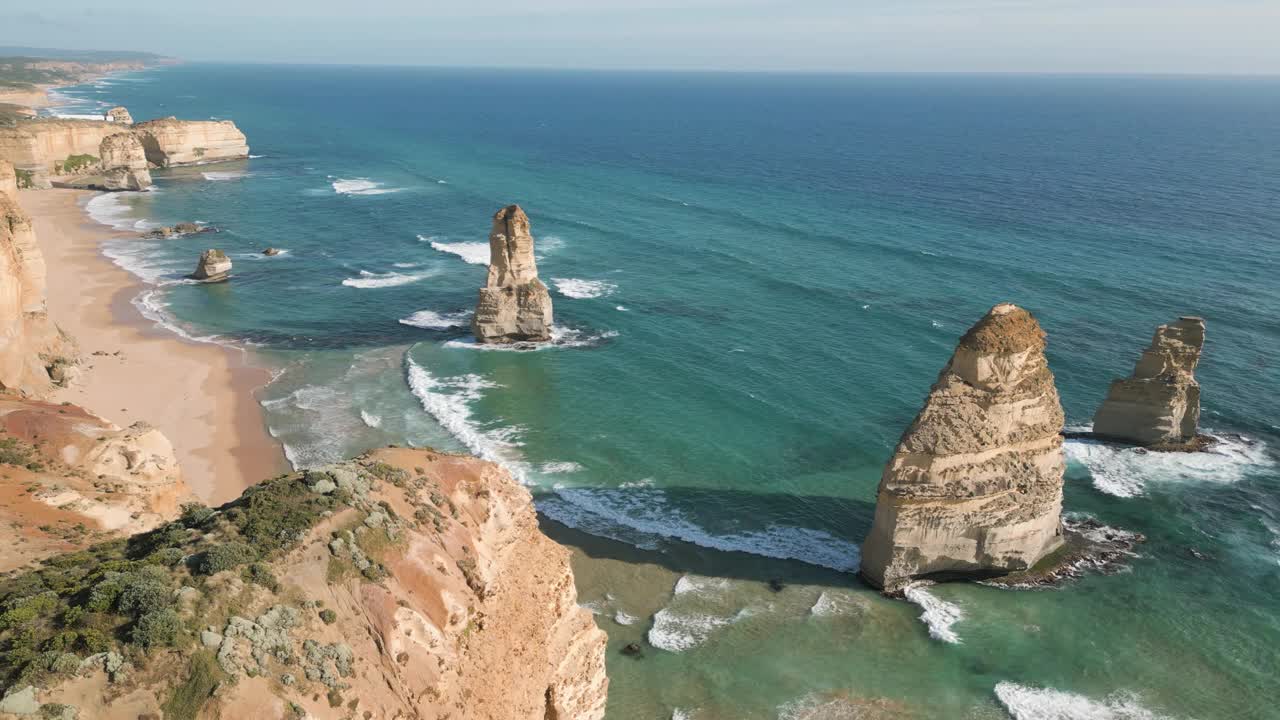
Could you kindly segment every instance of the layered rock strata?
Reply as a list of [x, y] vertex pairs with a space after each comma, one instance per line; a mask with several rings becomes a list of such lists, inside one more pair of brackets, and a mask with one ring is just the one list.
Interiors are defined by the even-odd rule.
[[16, 201], [17, 197], [18, 187], [16, 172], [12, 163], [6, 160], [0, 159], [0, 194], [6, 194]]
[[231, 261], [223, 251], [216, 249], [209, 249], [202, 253], [195, 270], [189, 277], [193, 279], [213, 282], [226, 279], [230, 274], [232, 267]]
[[169, 117], [136, 124], [132, 128], [142, 141], [148, 161], [158, 167], [203, 163], [246, 158], [250, 154], [245, 135], [230, 120], [206, 121], [188, 121]]
[[894, 594], [916, 578], [954, 578], [991, 576], [1028, 569], [1062, 545], [1061, 509], [1065, 463], [1062, 447], [1063, 410], [1044, 353], [1046, 337], [1032, 314], [1012, 304], [996, 305], [962, 337], [956, 350], [932, 388], [919, 414], [904, 434], [881, 478], [873, 526], [862, 550], [861, 573], [871, 584]]
[[1093, 433], [1097, 436], [1148, 446], [1183, 447], [1197, 441], [1200, 410], [1200, 388], [1194, 374], [1199, 361], [1205, 338], [1205, 321], [1198, 317], [1184, 316], [1175, 322], [1159, 326], [1149, 347], [1145, 349], [1129, 378], [1113, 380], [1106, 398], [1094, 416]]
[[52, 618], [107, 594], [75, 591], [105, 582], [159, 589], [148, 611], [159, 614], [155, 623], [128, 620], [136, 605], [123, 592], [115, 603], [99, 601], [101, 623], [129, 622], [136, 630], [108, 635], [101, 655], [78, 661], [79, 674], [0, 672], [14, 678], [9, 693], [28, 693], [35, 705], [74, 705], [80, 717], [114, 720], [170, 716], [182, 696], [184, 717], [338, 720], [348, 718], [467, 718], [471, 720], [602, 720], [609, 681], [605, 674], [606, 637], [577, 599], [568, 553], [540, 533], [530, 494], [498, 466], [474, 458], [407, 449], [385, 449], [350, 462], [279, 477], [251, 488], [242, 498], [218, 509], [186, 511], [181, 521], [132, 539], [126, 548], [141, 559], [128, 574], [96, 575], [108, 548], [82, 560], [56, 559], [63, 594], [51, 602], [37, 579], [0, 580], [0, 600], [14, 606], [38, 596]]
[[119, 105], [108, 110], [104, 114], [104, 120], [118, 124], [133, 125], [133, 119], [127, 108]]
[[511, 205], [500, 210], [494, 215], [490, 237], [490, 260], [486, 284], [480, 291], [472, 326], [474, 336], [480, 343], [504, 343], [549, 340], [553, 317], [552, 304], [549, 292], [538, 276], [534, 252], [534, 243], [528, 218], [519, 205]]
[[152, 182], [144, 149], [141, 140], [134, 133], [122, 132], [104, 138], [99, 149], [102, 172], [102, 185], [104, 189], [138, 191], [149, 187]]
[[[28, 395], [43, 395], [54, 382], [65, 380], [68, 370], [74, 363], [75, 348], [48, 316], [45, 297], [46, 269], [30, 219], [10, 192], [0, 192], [0, 391]], [[1, 186], [7, 188], [15, 187], [11, 168], [0, 166]]]

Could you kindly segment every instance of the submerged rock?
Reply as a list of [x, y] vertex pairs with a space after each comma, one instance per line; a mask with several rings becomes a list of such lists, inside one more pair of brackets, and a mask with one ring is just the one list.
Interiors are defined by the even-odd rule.
[[275, 256], [281, 254], [281, 250], [273, 247], [268, 247], [262, 251], [262, 254], [266, 256]]
[[517, 204], [500, 209], [494, 216], [490, 239], [490, 260], [486, 286], [480, 289], [476, 311], [472, 323], [473, 334], [479, 343], [501, 343], [549, 340], [552, 321], [552, 303], [548, 290], [538, 277], [534, 253], [534, 240], [530, 233], [528, 217]]
[[1063, 544], [1061, 513], [1065, 460], [1062, 448], [1063, 410], [1044, 354], [1045, 336], [1034, 316], [1013, 304], [999, 304], [965, 334], [881, 476], [873, 527], [863, 547], [860, 572], [872, 584], [889, 593], [899, 592], [911, 580], [927, 576], [981, 578], [1028, 569]]
[[1159, 326], [1149, 347], [1145, 349], [1129, 378], [1113, 380], [1106, 398], [1095, 414], [1093, 432], [1096, 436], [1164, 449], [1199, 449], [1198, 424], [1200, 413], [1200, 388], [1194, 376], [1205, 340], [1205, 321], [1198, 317], [1185, 316], [1173, 323]]
[[208, 281], [212, 282], [227, 279], [232, 268], [232, 263], [223, 251], [216, 249], [208, 249], [202, 253], [196, 269], [189, 277], [193, 279]]

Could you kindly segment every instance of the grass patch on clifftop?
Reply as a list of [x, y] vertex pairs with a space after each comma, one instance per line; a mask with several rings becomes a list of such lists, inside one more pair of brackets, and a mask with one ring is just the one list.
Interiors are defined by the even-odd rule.
[[[298, 543], [322, 516], [345, 506], [337, 497], [310, 491], [304, 474], [296, 473], [265, 481], [216, 511], [196, 505], [185, 506], [181, 517], [151, 531], [48, 559], [37, 568], [0, 577], [0, 693], [20, 683], [40, 684], [76, 670], [87, 655], [114, 651], [135, 664], [147, 664], [149, 653], [160, 647], [190, 648], [198, 631], [210, 622], [203, 615], [212, 605], [202, 593], [209, 576], [228, 571], [245, 574], [253, 583], [274, 586], [275, 578], [264, 564]], [[166, 717], [194, 717], [212, 688], [207, 662], [193, 655], [190, 675], [166, 705]], [[23, 462], [27, 457], [23, 447], [0, 439], [0, 462]], [[194, 594], [199, 601], [185, 604], [180, 598]]]
[[166, 720], [195, 720], [206, 702], [225, 678], [214, 657], [210, 652], [201, 651], [192, 654], [186, 680], [175, 688], [172, 694], [162, 707]]

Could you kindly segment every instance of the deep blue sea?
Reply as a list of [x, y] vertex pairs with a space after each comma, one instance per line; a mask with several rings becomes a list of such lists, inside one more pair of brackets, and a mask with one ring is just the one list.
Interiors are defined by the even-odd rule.
[[[193, 338], [246, 345], [279, 374], [260, 394], [265, 420], [296, 466], [316, 465], [390, 442], [466, 450], [504, 464], [534, 491], [548, 533], [573, 547], [581, 598], [610, 636], [610, 718], [915, 718], [1278, 719], [1280, 711], [1280, 79], [1117, 77], [601, 73], [191, 64], [132, 74], [65, 91], [68, 114], [124, 103], [135, 117], [232, 118], [250, 139], [252, 160], [157, 172], [155, 192], [96, 197], [90, 213], [122, 229], [197, 219], [220, 228], [220, 235], [112, 242], [105, 252], [152, 284], [135, 303], [152, 318]], [[1209, 455], [1150, 455], [1069, 441], [1066, 511], [1149, 537], [1121, 574], [1090, 576], [1053, 591], [1016, 592], [975, 585], [931, 586], [908, 603], [883, 599], [853, 577], [882, 467], [966, 327], [1003, 300], [1032, 309], [1049, 335], [1049, 356], [1070, 425], [1086, 425], [1112, 378], [1127, 374], [1157, 325], [1188, 313], [1206, 317], [1209, 337], [1200, 370], [1206, 429], [1225, 438]], [[465, 327], [484, 276], [490, 215], [512, 202], [529, 212], [542, 275], [554, 298], [558, 343], [532, 353], [476, 349]], [[236, 264], [229, 284], [182, 284], [206, 246], [224, 248]], [[645, 648], [640, 660], [617, 652], [632, 641]]]

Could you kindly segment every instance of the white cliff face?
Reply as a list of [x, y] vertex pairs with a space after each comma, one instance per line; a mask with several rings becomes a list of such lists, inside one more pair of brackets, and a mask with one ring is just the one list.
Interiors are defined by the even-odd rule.
[[0, 159], [0, 194], [6, 194], [11, 198], [16, 200], [18, 190], [16, 173], [13, 164], [6, 160]]
[[866, 580], [888, 592], [897, 592], [913, 579], [928, 576], [987, 576], [1028, 569], [1063, 543], [1060, 519], [1065, 461], [1062, 449], [1063, 410], [1044, 353], [1044, 333], [1031, 313], [1010, 304], [997, 305], [967, 332], [931, 390], [924, 407], [903, 436], [881, 479], [872, 531], [863, 546], [861, 571]]
[[126, 131], [105, 137], [99, 147], [99, 154], [103, 175], [103, 187], [108, 190], [125, 190], [136, 191], [145, 189], [152, 184], [144, 149], [141, 141], [137, 135]]
[[[55, 379], [50, 374], [60, 375], [75, 355], [74, 346], [48, 317], [45, 297], [46, 268], [30, 219], [9, 192], [0, 192], [0, 390], [27, 395], [40, 395], [47, 391]], [[1, 187], [13, 186], [11, 169]]]
[[472, 324], [473, 334], [480, 343], [495, 343], [549, 340], [553, 316], [551, 298], [547, 289], [538, 277], [534, 251], [534, 241], [530, 233], [528, 217], [518, 205], [511, 205], [495, 213], [490, 239], [490, 260], [486, 286], [480, 289], [476, 312]]
[[1187, 316], [1173, 323], [1159, 326], [1149, 347], [1145, 349], [1130, 377], [1113, 381], [1106, 399], [1095, 414], [1093, 431], [1097, 435], [1149, 446], [1173, 446], [1190, 443], [1197, 438], [1200, 410], [1200, 388], [1194, 376], [1205, 340], [1205, 324], [1202, 318]]
[[246, 158], [250, 152], [246, 138], [232, 121], [187, 121], [170, 117], [136, 124], [132, 128], [142, 142], [147, 160], [156, 167], [165, 167]]

